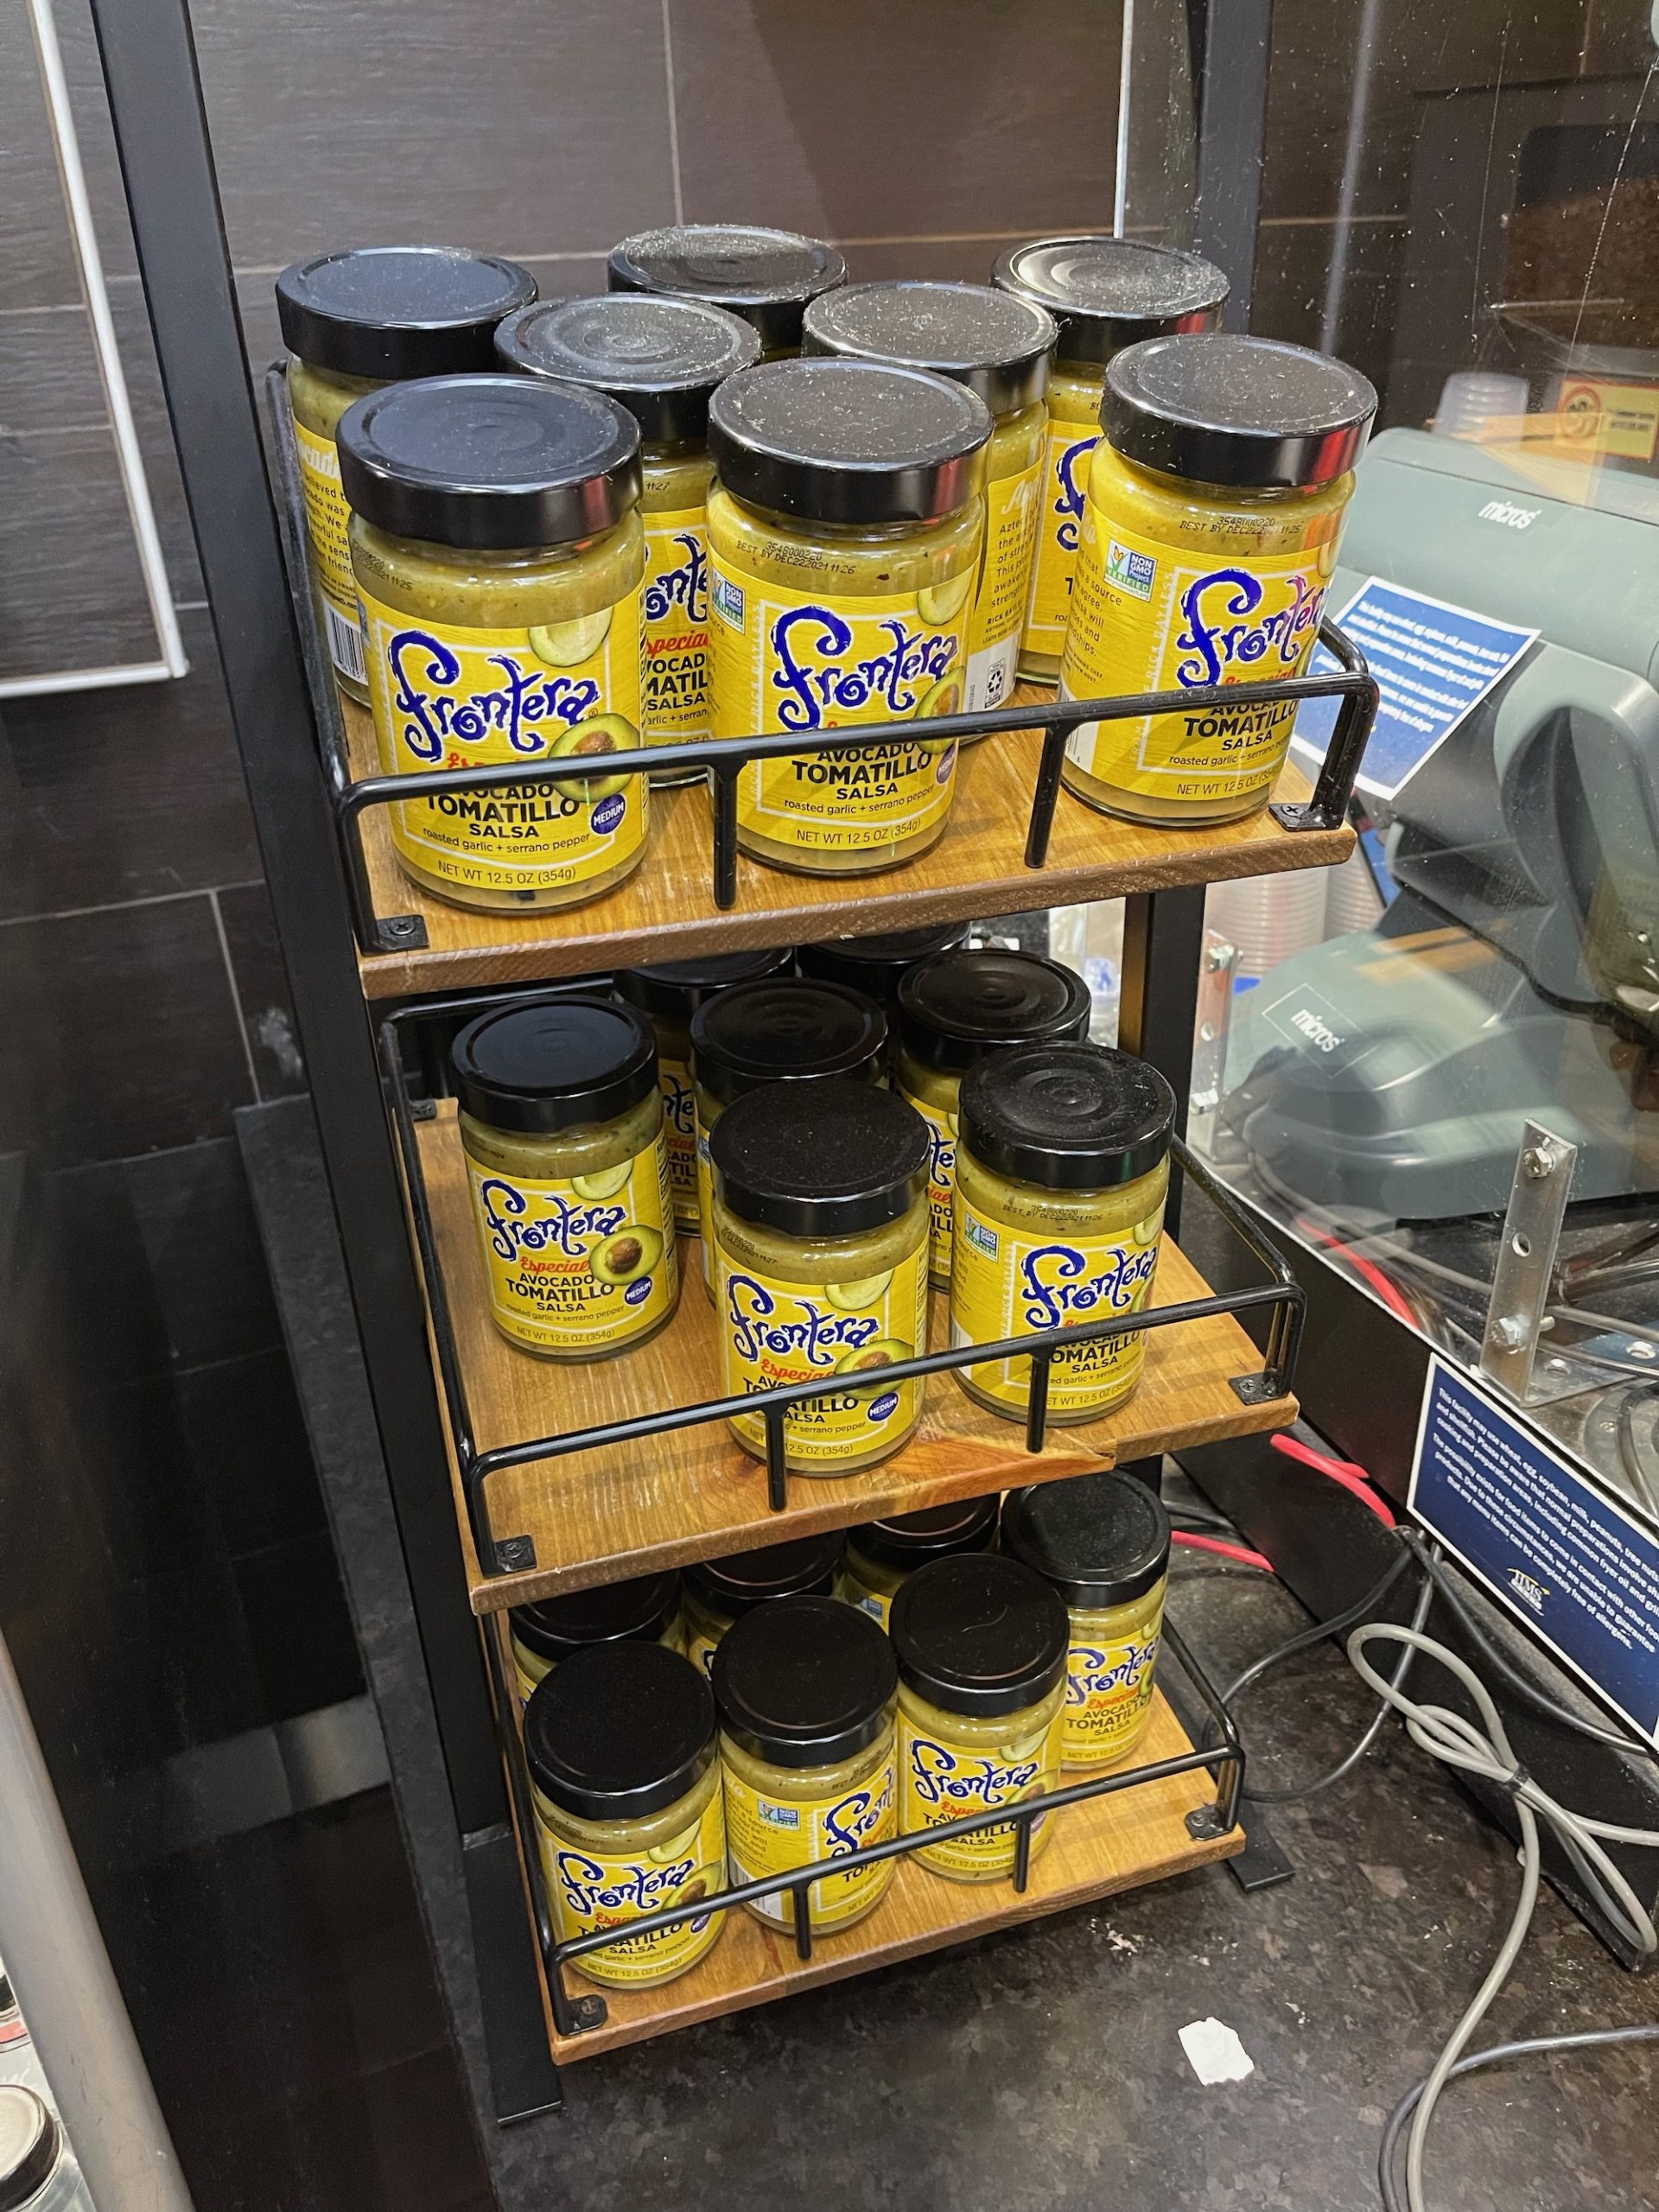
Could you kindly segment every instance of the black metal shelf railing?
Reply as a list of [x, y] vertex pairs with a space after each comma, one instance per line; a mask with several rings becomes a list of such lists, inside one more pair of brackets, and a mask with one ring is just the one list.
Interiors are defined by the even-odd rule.
[[532, 1789], [518, 1719], [518, 1703], [508, 1681], [499, 1637], [487, 1626], [485, 1634], [501, 1751], [505, 1769], [555, 2030], [567, 2039], [601, 2028], [609, 2018], [606, 1998], [597, 1991], [572, 1995], [563, 1969], [626, 1937], [636, 1937], [787, 1894], [797, 1956], [806, 1962], [814, 1955], [809, 1894], [815, 1881], [912, 1854], [925, 1847], [995, 1828], [1014, 1827], [1015, 1850], [1010, 1883], [1018, 1895], [1027, 1890], [1034, 1822], [1059, 1816], [1071, 1807], [1204, 1770], [1216, 1783], [1214, 1798], [1185, 1815], [1186, 1832], [1196, 1840], [1221, 1840], [1236, 1826], [1245, 1767], [1245, 1753], [1232, 1716], [1166, 1613], [1160, 1637], [1197, 1692], [1219, 1740], [1173, 1757], [1113, 1770], [1046, 1794], [833, 1856], [798, 1870], [724, 1888], [690, 1904], [662, 1910], [604, 1930], [560, 1940], [548, 1894]]
[[[654, 1436], [760, 1413], [765, 1423], [767, 1506], [784, 1511], [790, 1503], [785, 1421], [789, 1409], [823, 1395], [823, 1383], [810, 1381], [651, 1411], [604, 1423], [480, 1449], [421, 1155], [416, 1126], [434, 1113], [434, 1101], [412, 1095], [410, 1066], [426, 1056], [404, 1052], [404, 1036], [410, 1027], [548, 995], [536, 988], [491, 995], [412, 1001], [384, 1016], [378, 1029], [382, 1071], [400, 1151], [416, 1255], [427, 1295], [440, 1384], [480, 1570], [487, 1577], [531, 1571], [537, 1563], [533, 1532], [496, 1535], [489, 1512], [488, 1480], [499, 1471], [596, 1448], [624, 1448]], [[1270, 1279], [1263, 1284], [996, 1342], [947, 1348], [884, 1366], [868, 1379], [836, 1377], [836, 1391], [889, 1389], [897, 1382], [1008, 1359], [1027, 1360], [1032, 1379], [1023, 1441], [1029, 1454], [1042, 1451], [1046, 1430], [1049, 1373], [1055, 1353], [1065, 1347], [1224, 1316], [1265, 1311], [1268, 1319], [1262, 1367], [1227, 1379], [1243, 1404], [1266, 1404], [1289, 1393], [1299, 1348], [1306, 1298], [1287, 1262], [1230, 1192], [1179, 1138], [1173, 1140], [1173, 1173], [1197, 1184]]]
[[[1039, 873], [1046, 863], [1067, 741], [1084, 724], [1169, 714], [1237, 713], [1252, 708], [1334, 697], [1340, 704], [1309, 801], [1273, 804], [1272, 816], [1287, 832], [1328, 830], [1344, 826], [1379, 696], [1362, 653], [1334, 623], [1324, 621], [1319, 639], [1338, 663], [1336, 670], [1271, 682], [1147, 692], [1089, 700], [1046, 699], [1002, 709], [815, 732], [773, 734], [632, 748], [605, 756], [605, 778], [685, 769], [706, 772], [712, 798], [712, 897], [721, 912], [735, 905], [737, 882], [737, 788], [741, 772], [753, 761], [830, 753], [850, 754], [915, 740], [919, 728], [939, 747], [991, 734], [1039, 733], [1024, 853], [1025, 867]], [[268, 410], [277, 461], [283, 537], [357, 941], [365, 955], [410, 951], [427, 942], [420, 915], [379, 916], [376, 911], [361, 830], [365, 813], [404, 801], [512, 789], [527, 781], [580, 782], [593, 779], [593, 762], [548, 760], [354, 777], [334, 674], [321, 635], [308, 562], [301, 479], [283, 371], [273, 366], [267, 380]]]

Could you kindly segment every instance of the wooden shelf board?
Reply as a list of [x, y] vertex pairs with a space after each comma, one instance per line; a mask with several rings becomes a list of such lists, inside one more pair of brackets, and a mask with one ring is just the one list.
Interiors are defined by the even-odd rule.
[[[708, 793], [694, 787], [652, 794], [652, 831], [646, 861], [631, 880], [601, 899], [555, 914], [521, 918], [471, 912], [426, 896], [400, 873], [391, 850], [388, 809], [370, 809], [362, 817], [365, 849], [378, 915], [418, 914], [429, 936], [424, 949], [359, 957], [364, 990], [370, 999], [590, 974], [652, 961], [830, 938], [1129, 895], [1174, 887], [1341, 862], [1354, 847], [1352, 831], [1285, 833], [1264, 810], [1240, 824], [1205, 830], [1156, 829], [1110, 820], [1061, 791], [1047, 865], [1027, 870], [1022, 858], [1039, 731], [991, 738], [964, 750], [947, 832], [932, 851], [910, 865], [861, 880], [787, 874], [739, 857], [736, 906], [723, 913], [712, 905], [712, 828]], [[359, 778], [379, 769], [367, 712], [342, 699], [353, 771]], [[1277, 786], [1280, 798], [1302, 800], [1311, 787], [1288, 764]], [[1049, 696], [1021, 686], [1018, 699]]]
[[[1244, 1847], [1242, 1829], [1214, 1840], [1195, 1840], [1185, 1827], [1187, 1813], [1213, 1801], [1213, 1785], [1200, 1770], [1065, 1809], [1056, 1816], [1052, 1839], [1033, 1865], [1026, 1892], [1017, 1894], [1009, 1881], [967, 1885], [944, 1879], [903, 1859], [887, 1895], [866, 1921], [843, 1935], [815, 1941], [814, 1956], [804, 1963], [795, 1956], [792, 1934], [766, 1929], [743, 1908], [733, 1909], [716, 1945], [696, 1967], [661, 1987], [639, 1991], [602, 1990], [608, 2016], [602, 2028], [563, 2037], [547, 2022], [555, 2059], [563, 2065], [955, 1944], [1232, 1856]], [[1192, 1745], [1160, 1694], [1137, 1758], [1147, 1763], [1183, 1754]], [[566, 1983], [574, 1995], [595, 1986], [569, 1969]]]
[[[472, 1604], [477, 1612], [963, 1497], [1151, 1456], [1183, 1443], [1211, 1442], [1285, 1426], [1296, 1416], [1294, 1398], [1247, 1406], [1230, 1388], [1230, 1377], [1260, 1370], [1260, 1356], [1236, 1319], [1224, 1315], [1151, 1332], [1143, 1382], [1118, 1413], [1078, 1427], [1053, 1428], [1041, 1455], [1025, 1452], [1022, 1428], [974, 1405], [949, 1375], [932, 1378], [917, 1437], [886, 1462], [853, 1476], [828, 1479], [791, 1477], [786, 1510], [768, 1510], [764, 1471], [719, 1422], [500, 1471], [488, 1479], [491, 1524], [498, 1538], [531, 1536], [537, 1562], [532, 1570], [486, 1578], [480, 1571], [456, 1479]], [[681, 1240], [685, 1279], [677, 1314], [666, 1330], [637, 1351], [594, 1364], [546, 1363], [513, 1349], [488, 1319], [484, 1272], [452, 1102], [418, 1129], [423, 1166], [478, 1446], [481, 1450], [718, 1395], [713, 1312], [698, 1281], [696, 1243]], [[1206, 1286], [1174, 1243], [1165, 1241], [1154, 1302], [1173, 1303], [1209, 1294]], [[936, 1298], [931, 1342], [948, 1342], [943, 1298]]]

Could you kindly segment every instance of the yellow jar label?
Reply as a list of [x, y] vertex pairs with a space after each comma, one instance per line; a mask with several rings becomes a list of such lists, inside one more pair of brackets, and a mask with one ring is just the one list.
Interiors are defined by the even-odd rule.
[[1031, 588], [1044, 470], [1041, 457], [1027, 469], [988, 483], [986, 489], [987, 534], [981, 579], [971, 626], [966, 677], [965, 709], [982, 712], [1007, 703], [1014, 686], [1018, 653]]
[[1023, 638], [1024, 649], [1058, 659], [1065, 648], [1090, 459], [1100, 434], [1097, 427], [1052, 416], [1046, 432], [1031, 592]]
[[709, 734], [709, 563], [706, 509], [699, 507], [645, 515], [645, 567], [642, 591], [641, 727], [646, 741], [685, 742]]
[[331, 658], [337, 671], [360, 684], [365, 681], [365, 649], [349, 544], [349, 512], [341, 490], [338, 452], [334, 441], [319, 436], [296, 419], [294, 425], [310, 545], [323, 601], [326, 632]]
[[[1060, 1764], [1063, 1707], [1039, 1730], [1016, 1737], [987, 1754], [954, 1746], [918, 1726], [900, 1703], [898, 1722], [901, 1832], [908, 1834], [1042, 1797], [1057, 1787]], [[920, 1849], [918, 1858], [944, 1872], [973, 1879], [1012, 1872], [1016, 1851], [1016, 1828], [1011, 1821]], [[1049, 1816], [1038, 1814], [1031, 1822], [1033, 1853]]]
[[506, 1334], [530, 1348], [564, 1353], [599, 1353], [644, 1332], [672, 1311], [679, 1279], [664, 1145], [659, 1138], [625, 1164], [569, 1180], [534, 1182], [485, 1169], [469, 1157], [468, 1166], [494, 1318]]
[[1160, 1637], [1155, 1627], [1150, 1634], [1118, 1639], [1089, 1639], [1074, 1626], [1069, 1651], [1062, 1751], [1063, 1762], [1068, 1766], [1108, 1764], [1125, 1755], [1138, 1738], [1154, 1694], [1154, 1670]]
[[686, 1632], [685, 1655], [702, 1671], [706, 1678], [711, 1675], [713, 1656], [718, 1646], [718, 1638], [709, 1635], [700, 1629], [688, 1626]]
[[550, 760], [632, 748], [639, 743], [639, 594], [637, 589], [611, 607], [567, 623], [528, 631], [486, 630], [416, 620], [366, 595], [361, 600], [369, 653], [369, 686], [382, 764], [391, 773], [524, 763], [527, 780], [502, 789], [397, 803], [391, 809], [393, 843], [415, 866], [456, 887], [531, 892], [564, 889], [617, 870], [639, 853], [647, 834], [649, 797], [645, 776], [601, 775], [582, 782], [537, 779], [535, 766]]
[[[697, 1821], [678, 1835], [638, 1855], [616, 1855], [573, 1846], [541, 1822], [541, 1853], [558, 1940], [568, 1941], [694, 1902], [724, 1887], [725, 1835], [721, 1792], [716, 1789]], [[620, 1987], [657, 1983], [684, 1971], [706, 1955], [721, 1933], [722, 1915], [707, 1914], [674, 1927], [623, 1938], [572, 1963], [593, 1980]]]
[[[715, 1246], [714, 1293], [721, 1357], [721, 1390], [728, 1396], [869, 1371], [918, 1356], [927, 1349], [927, 1244], [925, 1241], [894, 1268], [868, 1278], [825, 1285], [789, 1281], [734, 1267], [721, 1247]], [[834, 1390], [791, 1408], [784, 1417], [785, 1447], [791, 1464], [832, 1468], [837, 1461], [863, 1459], [912, 1427], [919, 1411], [922, 1384], [912, 1378], [884, 1389]], [[732, 1426], [757, 1453], [765, 1450], [765, 1419], [758, 1414], [736, 1416]]]
[[[958, 1186], [950, 1301], [952, 1346], [998, 1341], [1136, 1313], [1148, 1301], [1156, 1269], [1163, 1207], [1127, 1233], [1102, 1237], [1028, 1235], [988, 1218], [969, 1205]], [[1079, 1414], [1127, 1395], [1139, 1378], [1145, 1357], [1144, 1332], [1058, 1349], [1051, 1360], [1047, 1405], [1053, 1414]], [[968, 1370], [976, 1385], [988, 1397], [1022, 1411], [1028, 1404], [1030, 1362], [1006, 1358]]]
[[[1322, 543], [1275, 555], [1205, 555], [1134, 534], [1114, 523], [1091, 499], [1086, 505], [1071, 626], [1060, 681], [1060, 696], [1084, 698], [1154, 690], [1187, 690], [1294, 677], [1302, 672], [1313, 646], [1338, 550], [1334, 519]], [[1069, 741], [1068, 755], [1083, 771], [1126, 791], [1187, 802], [1230, 798], [1270, 788], [1283, 761], [1295, 715], [1294, 702], [1083, 725]]]
[[[920, 593], [850, 598], [771, 585], [723, 563], [711, 554], [712, 645], [715, 662], [714, 734], [721, 739], [781, 732], [809, 732], [934, 716], [962, 710], [962, 672], [976, 569]], [[919, 735], [861, 754], [817, 753], [751, 764], [740, 774], [737, 802], [739, 827], [776, 843], [816, 853], [855, 853], [927, 838], [949, 810], [958, 747]]]
[[510, 1637], [520, 1711], [525, 1707], [539, 1682], [550, 1669], [550, 1662], [538, 1654], [533, 1654], [514, 1637]]
[[689, 1065], [659, 1054], [658, 1075], [664, 1108], [664, 1128], [675, 1226], [680, 1233], [693, 1234], [698, 1230], [700, 1220], [698, 1193], [698, 1150], [693, 1075]]
[[915, 1096], [899, 1086], [899, 1094], [922, 1116], [928, 1128], [930, 1141], [929, 1192], [930, 1230], [930, 1268], [932, 1279], [942, 1285], [948, 1284], [952, 1273], [953, 1202], [957, 1117]]
[[[885, 1842], [896, 1833], [895, 1774], [891, 1751], [882, 1764], [860, 1784], [832, 1798], [807, 1798], [761, 1793], [728, 1765], [723, 1767], [728, 1859], [732, 1883], [738, 1885], [791, 1872]], [[884, 1893], [894, 1874], [893, 1860], [815, 1880], [809, 1896], [809, 1916], [813, 1929], [831, 1929], [863, 1913]], [[793, 1926], [792, 1896], [787, 1891], [759, 1901], [751, 1908], [767, 1921], [782, 1927]]]
[[868, 1587], [849, 1568], [844, 1568], [838, 1593], [842, 1601], [867, 1612], [884, 1631], [887, 1631], [892, 1602], [890, 1598]]
[[695, 1166], [701, 1260], [704, 1282], [712, 1288], [714, 1277], [713, 1261], [713, 1173], [709, 1135], [696, 1110], [694, 1093]]

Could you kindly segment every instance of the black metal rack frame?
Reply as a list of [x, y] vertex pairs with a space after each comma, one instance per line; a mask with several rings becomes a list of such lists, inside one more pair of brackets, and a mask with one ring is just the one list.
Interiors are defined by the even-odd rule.
[[[1321, 622], [1319, 640], [1339, 664], [1336, 671], [1280, 680], [1080, 700], [1059, 699], [933, 718], [922, 726], [911, 719], [844, 728], [637, 747], [605, 756], [605, 779], [683, 769], [706, 771], [711, 790], [713, 901], [721, 912], [734, 906], [737, 889], [737, 799], [740, 774], [754, 761], [828, 753], [849, 753], [916, 740], [919, 728], [942, 752], [957, 741], [1015, 732], [1041, 732], [1024, 854], [1026, 868], [1039, 872], [1046, 862], [1067, 741], [1084, 724], [1335, 698], [1340, 704], [1312, 795], [1306, 803], [1274, 803], [1269, 811], [1286, 831], [1329, 830], [1344, 824], [1379, 696], [1363, 655], [1333, 622]], [[367, 956], [421, 948], [428, 938], [420, 915], [377, 915], [361, 836], [363, 814], [401, 801], [518, 788], [528, 780], [578, 783], [592, 779], [592, 765], [543, 761], [353, 777], [337, 689], [310, 613], [312, 583], [305, 550], [303, 498], [283, 369], [276, 365], [266, 372], [267, 412], [283, 493], [283, 543], [302, 633], [311, 633], [307, 672], [359, 946]]]
[[[486, 1577], [532, 1570], [537, 1563], [533, 1535], [496, 1535], [491, 1525], [486, 1485], [497, 1471], [595, 1448], [637, 1444], [645, 1438], [760, 1412], [766, 1424], [767, 1503], [775, 1513], [789, 1504], [784, 1418], [790, 1408], [822, 1396], [823, 1383], [808, 1382], [655, 1410], [624, 1420], [479, 1449], [423, 1167], [416, 1123], [433, 1115], [432, 1101], [412, 1097], [401, 1033], [410, 1025], [543, 996], [535, 988], [461, 1000], [420, 1000], [384, 1016], [379, 1027], [382, 1072], [398, 1138], [415, 1249], [425, 1287], [449, 1428], [479, 1567]], [[942, 1350], [885, 1366], [866, 1382], [841, 1377], [840, 1390], [886, 1390], [897, 1382], [1006, 1359], [1027, 1358], [1032, 1371], [1024, 1448], [1033, 1455], [1043, 1449], [1052, 1357], [1065, 1346], [1135, 1334], [1227, 1313], [1267, 1311], [1267, 1339], [1262, 1370], [1228, 1379], [1242, 1403], [1263, 1404], [1289, 1393], [1299, 1346], [1306, 1301], [1287, 1259], [1180, 1138], [1173, 1139], [1173, 1174], [1192, 1177], [1272, 1280], [1267, 1284], [995, 1342]]]
[[[905, 1856], [945, 1840], [1011, 1825], [1016, 1833], [1012, 1887], [1021, 1895], [1027, 1888], [1033, 1823], [1072, 1806], [1204, 1769], [1216, 1780], [1215, 1800], [1188, 1813], [1185, 1825], [1193, 1839], [1217, 1840], [1230, 1834], [1237, 1821], [1246, 1759], [1232, 1715], [1166, 1614], [1160, 1637], [1197, 1691], [1221, 1740], [1174, 1757], [1113, 1770], [1011, 1805], [906, 1834], [820, 1861], [799, 1871], [729, 1885], [689, 1905], [670, 1908], [627, 1922], [626, 1935], [634, 1937], [788, 1893], [797, 1956], [804, 1962], [814, 1955], [809, 1891], [818, 1879]], [[497, 1708], [499, 1741], [508, 1777], [541, 1961], [556, 2030], [563, 2037], [574, 2037], [604, 2025], [608, 2016], [605, 1998], [598, 1992], [571, 1995], [563, 1969], [618, 1941], [618, 1929], [559, 1939], [540, 1855], [540, 1830], [513, 1693], [495, 1634], [486, 1637]]]
[[[356, 952], [359, 926], [372, 917], [347, 870], [316, 702], [333, 696], [309, 620], [299, 620], [281, 541], [288, 499], [274, 499], [245, 355], [187, 0], [91, 0], [141, 279], [225, 683], [288, 973], [450, 1791], [473, 1938], [472, 1989], [485, 2025], [493, 2120], [526, 2120], [558, 2106], [562, 2093], [545, 2033], [538, 1954], [524, 1899], [485, 1652], [469, 1604], [421, 1272], [411, 1249], [398, 1152]], [[1196, 245], [1230, 276], [1230, 327], [1246, 320], [1255, 252], [1272, 0], [1188, 0], [1190, 44], [1202, 97]], [[1135, 894], [1127, 900], [1120, 1042], [1161, 1070], [1185, 1108], [1190, 1081], [1203, 928], [1202, 884]], [[1165, 1225], [1177, 1232], [1179, 1192], [1173, 1189]]]

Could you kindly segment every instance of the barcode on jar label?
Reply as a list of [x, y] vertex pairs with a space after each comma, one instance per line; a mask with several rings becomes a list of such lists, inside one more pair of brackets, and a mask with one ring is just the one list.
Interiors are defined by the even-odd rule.
[[331, 605], [325, 601], [323, 607], [328, 645], [333, 663], [340, 672], [360, 683], [365, 681], [366, 667], [363, 640], [360, 626], [345, 618]]

